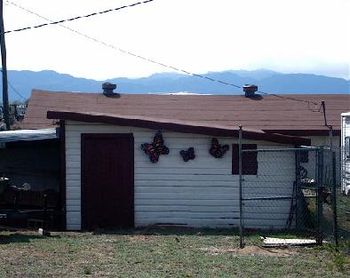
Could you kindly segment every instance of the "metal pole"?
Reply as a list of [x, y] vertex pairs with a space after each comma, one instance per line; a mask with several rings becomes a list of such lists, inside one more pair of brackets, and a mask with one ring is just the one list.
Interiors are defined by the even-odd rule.
[[327, 121], [326, 112], [326, 108], [325, 101], [323, 101], [322, 100], [321, 105], [323, 109], [324, 123], [324, 124], [329, 130], [329, 146], [332, 152], [333, 142], [333, 129], [332, 125], [329, 125]]
[[3, 110], [4, 118], [7, 130], [10, 130], [9, 108], [8, 91], [7, 71], [6, 60], [6, 55], [5, 36], [4, 31], [3, 10], [3, 0], [0, 0], [0, 42], [1, 50], [2, 70], [2, 76], [3, 96]]
[[[295, 199], [295, 203], [294, 207], [295, 211], [295, 228], [298, 229], [300, 228], [299, 218], [299, 214], [298, 212], [300, 204], [299, 205], [300, 192], [298, 191], [302, 190], [300, 188], [301, 177], [300, 176], [300, 153], [301, 152], [297, 151], [295, 153], [295, 171], [296, 176], [295, 187], [295, 191], [292, 193], [296, 194], [293, 196]], [[303, 223], [305, 219], [302, 219], [301, 223]], [[292, 223], [289, 224], [292, 225]], [[292, 201], [293, 203], [293, 198]]]
[[320, 147], [319, 151], [317, 152], [318, 162], [318, 173], [317, 192], [316, 190], [317, 198], [316, 197], [317, 205], [317, 234], [316, 241], [318, 245], [322, 245], [322, 228], [321, 230], [322, 223], [323, 203], [322, 205], [323, 199], [322, 201], [323, 181], [323, 157], [324, 153], [323, 151], [323, 147]]
[[48, 219], [47, 204], [48, 206], [47, 201], [48, 201], [47, 198], [47, 194], [43, 194], [44, 204], [43, 203], [44, 207], [44, 212], [43, 223], [43, 227], [42, 227], [45, 231], [48, 227]]
[[330, 150], [332, 153], [333, 149], [333, 127], [331, 125], [327, 128], [329, 128], [329, 144]]
[[336, 246], [338, 246], [338, 233], [337, 216], [336, 193], [337, 195], [336, 188], [336, 153], [334, 152], [332, 152], [332, 166], [333, 182], [332, 197], [332, 201], [333, 219], [333, 233]]
[[239, 127], [239, 222], [240, 242], [240, 248], [243, 248], [244, 246], [243, 223], [243, 202], [242, 182], [243, 182], [242, 175], [242, 134], [243, 130], [241, 124]]

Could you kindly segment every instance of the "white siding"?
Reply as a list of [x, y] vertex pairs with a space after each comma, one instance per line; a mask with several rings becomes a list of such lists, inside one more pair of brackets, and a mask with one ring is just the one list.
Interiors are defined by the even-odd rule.
[[341, 119], [341, 187], [343, 192], [348, 195], [350, 194], [350, 158], [346, 157], [346, 153], [345, 148], [346, 147], [345, 140], [346, 137], [350, 137], [350, 113], [343, 113]]
[[[152, 141], [155, 130], [117, 126], [66, 121], [66, 173], [67, 229], [72, 230], [80, 229], [81, 225], [80, 195], [81, 177], [81, 149], [80, 142], [82, 133], [133, 133], [135, 142], [134, 148], [135, 172], [135, 226], [141, 226], [164, 223], [168, 223], [191, 226], [228, 227], [238, 225], [239, 208], [238, 193], [238, 176], [231, 175], [232, 149], [221, 159], [215, 159], [208, 152], [211, 140], [209, 136], [162, 131], [166, 146], [170, 149], [169, 155], [161, 156], [159, 162], [152, 164], [140, 148], [141, 143]], [[278, 194], [291, 196], [294, 177], [294, 156], [276, 153], [272, 158], [270, 153], [260, 153], [258, 157], [258, 176], [245, 176], [244, 189], [244, 197], [270, 196]], [[284, 228], [289, 212], [290, 201], [248, 201], [244, 207], [245, 223], [247, 227], [271, 227]], [[195, 147], [196, 159], [185, 163], [179, 154], [179, 150]], [[230, 144], [237, 143], [236, 139], [224, 138], [219, 138], [220, 144]], [[252, 141], [245, 140], [245, 143], [276, 146], [275, 143]], [[276, 173], [276, 165], [280, 166]]]

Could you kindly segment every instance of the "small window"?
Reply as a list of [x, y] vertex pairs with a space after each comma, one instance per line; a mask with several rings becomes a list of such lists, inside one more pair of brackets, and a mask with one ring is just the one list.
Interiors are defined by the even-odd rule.
[[[243, 152], [242, 157], [242, 174], [245, 175], [257, 175], [258, 166], [257, 157], [257, 152], [252, 151], [254, 152]], [[232, 155], [232, 174], [234, 175], [238, 175], [239, 173], [239, 145], [237, 144], [233, 144], [232, 147], [233, 152]], [[257, 145], [255, 144], [243, 144], [242, 147], [243, 150], [255, 150], [257, 149]]]

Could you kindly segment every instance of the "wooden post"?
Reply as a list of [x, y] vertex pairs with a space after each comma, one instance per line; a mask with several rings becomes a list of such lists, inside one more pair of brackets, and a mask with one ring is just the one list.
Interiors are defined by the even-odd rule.
[[0, 0], [0, 43], [1, 49], [2, 71], [2, 75], [3, 97], [3, 110], [4, 118], [7, 130], [10, 130], [9, 107], [8, 92], [7, 70], [6, 61], [6, 50], [4, 29], [3, 12], [3, 0]]

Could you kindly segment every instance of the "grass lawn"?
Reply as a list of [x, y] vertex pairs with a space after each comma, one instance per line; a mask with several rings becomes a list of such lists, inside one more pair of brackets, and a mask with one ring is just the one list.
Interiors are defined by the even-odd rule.
[[52, 233], [52, 237], [41, 237], [33, 232], [0, 232], [0, 277], [78, 277], [82, 276], [99, 277], [231, 277], [235, 276], [254, 277], [278, 277], [282, 276], [295, 277], [303, 276], [330, 277], [350, 277], [350, 245], [348, 240], [338, 253], [330, 244], [322, 247], [275, 249], [265, 249], [258, 246], [262, 244], [257, 234], [246, 237], [247, 247], [239, 250], [239, 237], [228, 230], [186, 230], [158, 228], [154, 229], [123, 231], [99, 234], [62, 232]]
[[338, 229], [340, 238], [350, 239], [350, 196], [346, 196], [342, 194], [338, 194], [337, 199], [337, 209]]

